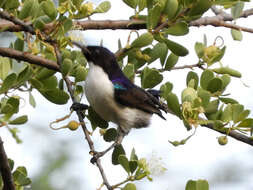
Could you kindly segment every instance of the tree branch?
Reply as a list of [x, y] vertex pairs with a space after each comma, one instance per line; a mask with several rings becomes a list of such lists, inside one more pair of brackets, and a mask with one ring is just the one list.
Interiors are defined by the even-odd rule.
[[[74, 31], [75, 29], [84, 30], [89, 30], [93, 29], [98, 30], [113, 29], [111, 30], [121, 29], [134, 30], [146, 29], [145, 21], [141, 20], [134, 19], [130, 20], [96, 20], [74, 21], [73, 24]], [[227, 21], [232, 21], [235, 19], [231, 15], [220, 10], [215, 7], [211, 7], [216, 16], [208, 17], [203, 17], [198, 19], [194, 21], [189, 22], [189, 26], [195, 26], [195, 27], [211, 25], [214, 26], [219, 26], [237, 29], [239, 29], [243, 31], [252, 33], [252, 29], [244, 27], [226, 24], [223, 23]], [[34, 31], [32, 27], [29, 23], [24, 23], [24, 22], [9, 15], [5, 11], [0, 11], [0, 17], [6, 20], [0, 20], [0, 30], [9, 31], [11, 32], [26, 31], [34, 34]], [[244, 11], [239, 18], [246, 18], [253, 15], [253, 8]], [[55, 26], [51, 23], [45, 25], [45, 30], [50, 30]], [[12, 22], [5, 21], [7, 20], [11, 21]]]
[[15, 59], [21, 61], [25, 61], [30, 63], [33, 64], [45, 67], [49, 69], [56, 70], [54, 71], [59, 71], [59, 67], [55, 62], [44, 58], [40, 56], [36, 56], [31, 54], [27, 52], [18, 51], [13, 49], [9, 48], [0, 47], [0, 55], [4, 57], [14, 58]]
[[7, 156], [4, 149], [3, 142], [0, 136], [0, 171], [4, 185], [3, 188], [3, 190], [15, 190], [15, 186], [12, 175], [10, 166], [9, 165]]

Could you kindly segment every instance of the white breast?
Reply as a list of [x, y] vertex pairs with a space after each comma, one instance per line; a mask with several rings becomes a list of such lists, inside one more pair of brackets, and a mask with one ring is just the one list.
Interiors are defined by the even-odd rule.
[[134, 128], [146, 127], [149, 123], [150, 118], [151, 114], [141, 111], [142, 110], [122, 106], [114, 101], [114, 88], [112, 83], [109, 79], [107, 74], [103, 70], [100, 66], [94, 65], [93, 63], [89, 63], [90, 67], [86, 80], [85, 85], [85, 92], [87, 99], [92, 107], [102, 118], [108, 121], [111, 121], [117, 124], [127, 133], [131, 128], [136, 127]]

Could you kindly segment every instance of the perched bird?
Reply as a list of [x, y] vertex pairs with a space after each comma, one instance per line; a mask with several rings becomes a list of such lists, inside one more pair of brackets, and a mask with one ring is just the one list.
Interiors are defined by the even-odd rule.
[[98, 46], [84, 46], [74, 41], [73, 44], [80, 47], [89, 64], [89, 69], [85, 84], [85, 93], [88, 101], [93, 109], [105, 120], [118, 124], [121, 135], [127, 134], [131, 128], [141, 128], [149, 126], [151, 115], [152, 117], [153, 112], [165, 120], [160, 110], [167, 111], [160, 103], [157, 97], [159, 91], [151, 90], [148, 92], [132, 83], [124, 74], [118, 64], [115, 55], [106, 48]]

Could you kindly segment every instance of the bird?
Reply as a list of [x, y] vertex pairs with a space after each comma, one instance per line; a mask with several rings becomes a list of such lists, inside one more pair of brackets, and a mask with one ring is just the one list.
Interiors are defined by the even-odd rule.
[[165, 119], [161, 111], [162, 109], [166, 114], [166, 109], [160, 102], [158, 96], [160, 91], [154, 90], [146, 91], [133, 83], [125, 76], [118, 64], [114, 53], [102, 46], [85, 46], [78, 42], [73, 42], [74, 45], [80, 48], [87, 60], [89, 65], [89, 70], [85, 81], [85, 85], [84, 89], [86, 97], [90, 105], [93, 109], [100, 117], [109, 122], [110, 121], [118, 125], [118, 136], [124, 137], [133, 128], [143, 128], [149, 126], [152, 114], [156, 114], [163, 119]]

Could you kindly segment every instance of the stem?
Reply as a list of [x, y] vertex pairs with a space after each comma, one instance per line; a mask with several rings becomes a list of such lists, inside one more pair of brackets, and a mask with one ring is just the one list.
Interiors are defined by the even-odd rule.
[[0, 136], [0, 171], [4, 185], [2, 190], [15, 190], [15, 186], [12, 175], [10, 166], [9, 165], [7, 156], [4, 149], [3, 142]]

